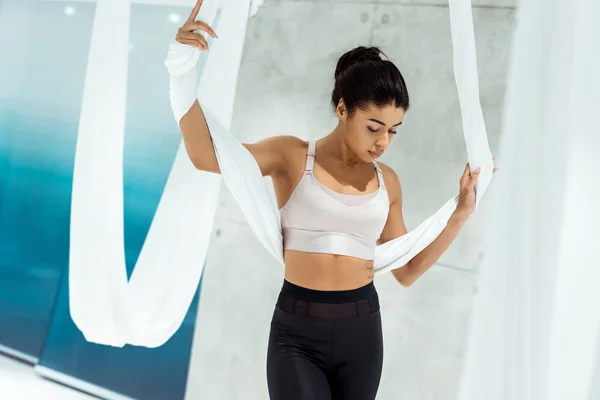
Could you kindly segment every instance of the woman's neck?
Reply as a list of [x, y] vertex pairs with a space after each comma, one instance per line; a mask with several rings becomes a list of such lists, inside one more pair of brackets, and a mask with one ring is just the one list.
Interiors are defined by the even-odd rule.
[[319, 140], [319, 152], [324, 153], [338, 161], [343, 167], [352, 168], [356, 167], [365, 163], [349, 148], [349, 147], [341, 128], [338, 125], [330, 134]]

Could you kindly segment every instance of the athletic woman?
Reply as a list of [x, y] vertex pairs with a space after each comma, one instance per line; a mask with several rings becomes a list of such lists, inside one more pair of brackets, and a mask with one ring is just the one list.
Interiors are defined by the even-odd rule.
[[[391, 61], [383, 59], [377, 47], [358, 47], [342, 55], [337, 64], [331, 101], [338, 123], [334, 130], [317, 140], [306, 141], [293, 136], [273, 136], [245, 146], [255, 159], [263, 175], [271, 177], [280, 211], [284, 242], [285, 278], [275, 308], [271, 324], [267, 358], [268, 389], [272, 400], [375, 400], [381, 376], [383, 355], [382, 329], [378, 297], [372, 280], [375, 247], [407, 233], [402, 214], [402, 191], [398, 176], [389, 166], [375, 161], [389, 149], [409, 107], [409, 95], [402, 74]], [[457, 208], [440, 236], [408, 263], [392, 271], [398, 282], [408, 288], [436, 262], [456, 237], [475, 208], [474, 186], [480, 171], [471, 172], [468, 164], [460, 181], [460, 200]], [[184, 143], [191, 161], [198, 170], [220, 173], [209, 129], [197, 100], [180, 122]], [[202, 1], [198, 1], [185, 24], [178, 30], [177, 41], [203, 51], [208, 50], [208, 42], [197, 30], [201, 30], [216, 38], [216, 34], [206, 23], [196, 20]]]

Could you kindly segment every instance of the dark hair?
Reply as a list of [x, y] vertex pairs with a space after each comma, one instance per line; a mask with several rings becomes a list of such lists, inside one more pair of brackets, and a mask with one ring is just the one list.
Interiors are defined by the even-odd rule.
[[339, 101], [343, 99], [348, 111], [351, 116], [357, 109], [366, 109], [371, 103], [380, 107], [392, 104], [405, 110], [409, 109], [409, 96], [403, 76], [393, 62], [381, 58], [380, 54], [384, 54], [378, 47], [368, 47], [360, 46], [343, 54], [338, 61], [335, 72], [335, 84], [331, 99], [334, 110], [338, 105]]

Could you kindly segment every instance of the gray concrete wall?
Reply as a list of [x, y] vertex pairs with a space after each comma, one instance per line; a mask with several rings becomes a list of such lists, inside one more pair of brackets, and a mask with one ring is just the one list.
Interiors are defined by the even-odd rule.
[[[382, 160], [396, 170], [403, 185], [405, 219], [409, 229], [414, 228], [457, 192], [459, 180], [466, 162], [460, 115], [452, 68], [452, 51], [447, 0], [383, 1], [267, 1], [249, 24], [236, 98], [233, 128], [242, 141], [251, 142], [269, 135], [292, 134], [306, 139], [324, 136], [335, 126], [335, 118], [329, 106], [335, 63], [342, 53], [357, 45], [379, 45], [405, 75], [413, 103], [397, 138]], [[188, 399], [267, 400], [265, 363], [269, 324], [275, 300], [283, 278], [283, 271], [262, 248], [249, 229], [235, 203], [224, 189], [207, 263], [198, 316], [198, 322], [188, 384]], [[384, 370], [378, 400], [451, 400], [455, 398], [476, 274], [486, 217], [489, 210], [484, 203], [449, 250], [431, 270], [409, 289], [403, 289], [389, 273], [375, 279], [382, 301], [385, 348]], [[514, 0], [473, 0], [473, 9], [480, 76], [481, 100], [493, 152], [497, 149], [514, 12]]]

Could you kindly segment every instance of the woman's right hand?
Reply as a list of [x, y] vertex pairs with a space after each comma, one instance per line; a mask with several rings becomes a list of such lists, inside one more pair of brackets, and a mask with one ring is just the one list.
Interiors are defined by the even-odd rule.
[[198, 0], [185, 23], [178, 31], [176, 37], [176, 41], [180, 43], [194, 47], [200, 50], [208, 50], [208, 43], [203, 35], [193, 31], [199, 30], [204, 31], [214, 38], [219, 38], [210, 26], [204, 22], [195, 20], [201, 7], [203, 0]]

